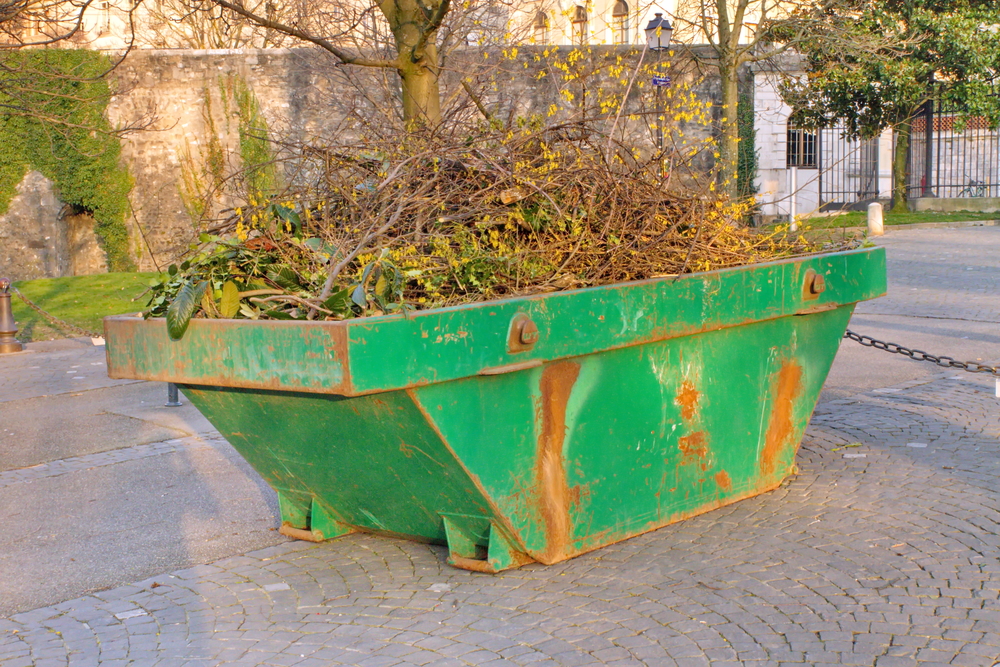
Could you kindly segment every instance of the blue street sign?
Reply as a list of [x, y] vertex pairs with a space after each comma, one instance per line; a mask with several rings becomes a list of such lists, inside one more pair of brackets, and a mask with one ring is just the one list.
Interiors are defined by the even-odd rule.
[[654, 76], [652, 79], [652, 85], [655, 87], [668, 87], [671, 83], [671, 78], [668, 76]]

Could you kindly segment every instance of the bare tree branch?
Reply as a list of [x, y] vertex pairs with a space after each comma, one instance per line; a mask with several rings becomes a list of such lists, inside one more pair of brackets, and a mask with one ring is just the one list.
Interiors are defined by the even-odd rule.
[[371, 67], [399, 68], [399, 59], [371, 59], [352, 55], [336, 46], [328, 40], [308, 33], [299, 29], [274, 20], [262, 17], [246, 9], [241, 3], [237, 4], [226, 0], [212, 0], [217, 4], [262, 26], [319, 46], [333, 55], [344, 64]]

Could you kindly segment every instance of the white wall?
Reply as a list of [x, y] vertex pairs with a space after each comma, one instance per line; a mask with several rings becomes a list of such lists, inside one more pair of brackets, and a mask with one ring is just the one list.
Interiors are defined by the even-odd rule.
[[819, 210], [818, 173], [816, 169], [797, 169], [792, 187], [793, 178], [786, 166], [787, 134], [787, 119], [792, 109], [782, 100], [777, 88], [777, 75], [771, 72], [754, 72], [754, 100], [756, 143], [759, 159], [756, 183], [758, 190], [758, 201], [763, 215], [787, 217], [793, 205], [797, 215], [804, 216]]
[[[805, 217], [819, 212], [820, 200], [820, 173], [818, 169], [797, 169], [794, 178], [786, 166], [788, 118], [792, 110], [781, 98], [778, 88], [779, 75], [773, 72], [759, 71], [754, 73], [754, 101], [756, 142], [759, 158], [759, 167], [756, 182], [762, 215], [769, 217], [787, 218], [793, 206], [797, 217]], [[860, 186], [861, 180], [857, 173], [860, 151], [853, 148], [861, 145], [853, 141], [846, 157], [839, 154], [834, 157], [834, 148], [828, 139], [837, 135], [837, 131], [827, 130], [818, 150], [819, 166], [825, 169], [822, 179], [827, 179], [824, 188], [828, 193], [833, 176], [829, 171], [840, 170], [837, 177], [841, 182], [837, 187], [849, 191]], [[891, 198], [892, 180], [892, 131], [888, 130], [878, 138], [878, 162], [877, 185], [879, 198]], [[786, 77], [796, 72], [785, 72]]]

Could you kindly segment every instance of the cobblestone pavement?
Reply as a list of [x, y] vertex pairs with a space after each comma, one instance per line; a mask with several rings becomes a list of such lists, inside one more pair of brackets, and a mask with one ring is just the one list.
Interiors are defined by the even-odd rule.
[[[532, 565], [491, 577], [445, 566], [443, 547], [355, 534], [319, 545], [293, 541], [0, 619], [0, 666], [59, 665], [354, 665], [366, 667], [438, 666], [583, 665], [992, 665], [1000, 659], [1000, 407], [991, 377], [937, 371], [930, 365], [913, 379], [820, 403], [799, 454], [800, 473], [777, 490], [551, 567]], [[968, 306], [963, 289], [974, 293], [980, 282], [972, 279], [924, 300], [948, 317], [947, 301], [978, 319], [996, 310], [987, 297]], [[889, 238], [887, 244], [898, 259], [919, 245], [925, 234], [952, 230], [924, 230]], [[1000, 242], [1000, 228], [977, 242]], [[200, 438], [190, 446], [214, 447], [212, 438]]]
[[888, 250], [888, 267], [893, 293], [889, 297], [859, 304], [857, 312], [868, 314], [889, 314], [981, 322], [1000, 323], [1000, 254], [997, 250], [1000, 239], [1000, 229], [992, 227], [893, 232], [878, 241]]

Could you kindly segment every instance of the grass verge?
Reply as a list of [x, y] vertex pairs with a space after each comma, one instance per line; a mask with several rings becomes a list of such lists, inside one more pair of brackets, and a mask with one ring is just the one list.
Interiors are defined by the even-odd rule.
[[[138, 297], [148, 289], [149, 280], [157, 274], [149, 273], [109, 273], [93, 275], [33, 280], [17, 282], [15, 286], [31, 301], [54, 317], [86, 330], [97, 332], [103, 332], [102, 320], [104, 316], [138, 312], [144, 308], [146, 299]], [[78, 336], [79, 334], [67, 328], [52, 324], [21, 301], [16, 295], [12, 295], [13, 313], [19, 329], [17, 338], [23, 342]]]
[[[884, 225], [901, 225], [923, 223], [945, 223], [1000, 219], [1000, 213], [988, 213], [962, 211], [951, 213], [912, 212], [898, 213], [885, 212], [883, 216]], [[867, 213], [862, 211], [855, 211], [833, 216], [815, 217], [804, 219], [801, 224], [805, 227], [813, 229], [838, 229], [848, 227], [867, 227]]]

